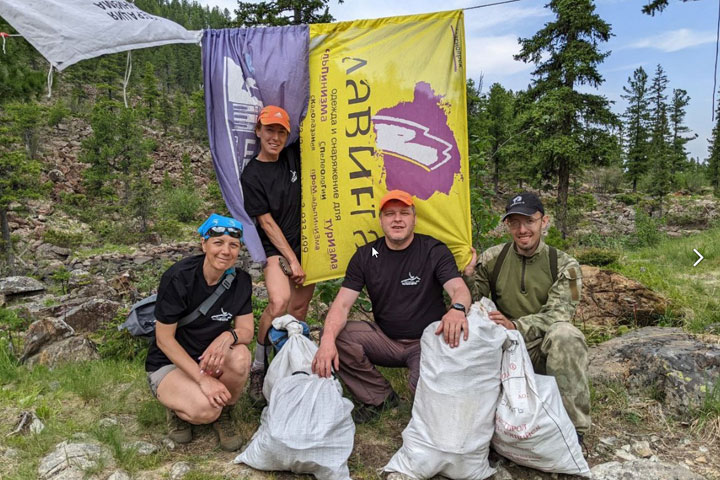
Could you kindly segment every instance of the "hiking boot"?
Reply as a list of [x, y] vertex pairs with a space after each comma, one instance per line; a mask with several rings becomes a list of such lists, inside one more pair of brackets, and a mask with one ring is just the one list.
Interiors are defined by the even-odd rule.
[[192, 441], [192, 425], [189, 423], [179, 418], [174, 411], [170, 409], [166, 409], [166, 417], [168, 432], [168, 438], [178, 444], [185, 444]]
[[581, 449], [581, 451], [584, 457], [587, 458], [589, 453], [588, 449], [584, 442], [584, 434], [576, 431], [577, 435], [578, 443]]
[[379, 405], [362, 404], [353, 410], [352, 415], [353, 419], [356, 424], [364, 424], [378, 419], [383, 411], [397, 407], [399, 404], [399, 398], [395, 392], [391, 390], [391, 394]]
[[262, 407], [266, 405], [266, 400], [263, 394], [263, 387], [265, 375], [265, 370], [262, 368], [251, 370], [248, 389], [248, 394], [252, 402], [255, 407]]
[[229, 451], [234, 451], [239, 449], [242, 445], [242, 438], [238, 430], [235, 426], [231, 416], [231, 412], [235, 405], [223, 407], [222, 412], [216, 421], [211, 426], [218, 436], [219, 445], [222, 450]]

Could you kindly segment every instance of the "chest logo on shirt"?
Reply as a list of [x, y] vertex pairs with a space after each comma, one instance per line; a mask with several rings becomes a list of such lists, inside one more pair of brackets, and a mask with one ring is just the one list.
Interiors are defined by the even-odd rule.
[[416, 276], [409, 272], [409, 274], [408, 278], [401, 280], [401, 285], [406, 286], [414, 286], [419, 284], [421, 280], [421, 278], [417, 276]]
[[221, 308], [221, 313], [211, 316], [211, 319], [214, 321], [223, 322], [227, 322], [232, 318], [232, 314], [224, 311], [225, 310]]
[[297, 172], [294, 170], [290, 170], [291, 174], [291, 183], [295, 183], [297, 180]]

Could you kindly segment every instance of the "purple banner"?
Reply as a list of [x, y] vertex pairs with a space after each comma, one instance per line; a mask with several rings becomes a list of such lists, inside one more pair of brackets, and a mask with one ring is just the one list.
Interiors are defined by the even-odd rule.
[[224, 29], [220, 30], [205, 30], [202, 42], [202, 54], [207, 121], [210, 147], [217, 178], [226, 204], [232, 216], [243, 223], [245, 244], [254, 261], [265, 262], [265, 256], [254, 223], [245, 212], [240, 177], [244, 167], [257, 151], [257, 140], [254, 132], [258, 114], [263, 105], [279, 105], [290, 115], [292, 129], [287, 144], [298, 139], [299, 125], [306, 112], [309, 94], [308, 47], [309, 33], [307, 24], [298, 26]]

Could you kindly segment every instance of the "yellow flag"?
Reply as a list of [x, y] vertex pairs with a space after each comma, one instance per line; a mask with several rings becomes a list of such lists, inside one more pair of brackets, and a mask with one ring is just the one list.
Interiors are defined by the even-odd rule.
[[430, 235], [446, 243], [453, 253], [460, 270], [469, 262], [471, 240], [467, 140], [465, 63], [463, 11], [448, 12], [316, 25], [310, 25], [310, 100], [307, 114], [301, 126], [302, 174], [302, 265], [307, 275], [307, 284], [343, 276], [349, 260], [358, 247], [383, 236], [378, 217], [379, 201], [388, 190], [402, 189], [414, 196], [417, 215], [416, 232]]

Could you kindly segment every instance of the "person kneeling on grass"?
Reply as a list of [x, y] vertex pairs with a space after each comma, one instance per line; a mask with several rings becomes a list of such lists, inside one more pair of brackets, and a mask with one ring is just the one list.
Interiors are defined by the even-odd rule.
[[[223, 450], [232, 451], [240, 448], [242, 439], [232, 422], [231, 410], [242, 393], [249, 373], [251, 355], [247, 346], [253, 338], [254, 326], [251, 302], [252, 285], [250, 276], [246, 272], [233, 269], [241, 247], [242, 224], [234, 219], [213, 214], [199, 228], [203, 254], [183, 259], [172, 266], [163, 274], [159, 285], [155, 309], [156, 335], [150, 346], [146, 362], [146, 370], [151, 391], [167, 409], [168, 431], [170, 439], [178, 443], [189, 443], [192, 439], [191, 424], [212, 424]], [[216, 291], [225, 276], [234, 273], [235, 277], [229, 287], [223, 291], [207, 312], [186, 325], [178, 327], [179, 320], [193, 312]]]

